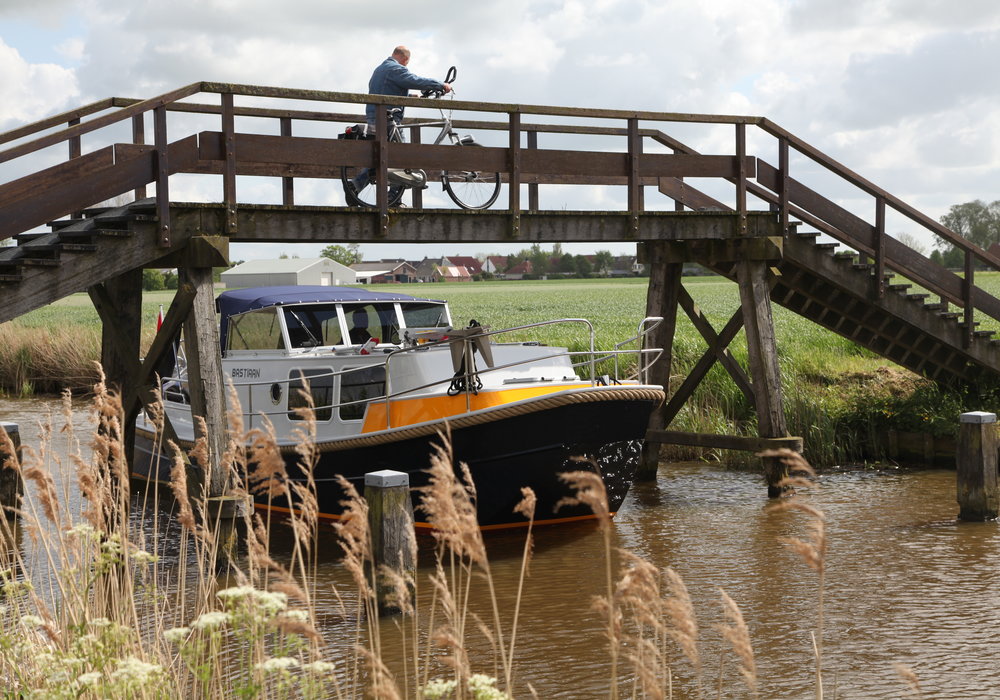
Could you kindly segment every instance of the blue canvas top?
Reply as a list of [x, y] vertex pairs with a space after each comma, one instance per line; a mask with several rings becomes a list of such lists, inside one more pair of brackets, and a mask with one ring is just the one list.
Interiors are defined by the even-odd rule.
[[221, 346], [225, 348], [229, 317], [252, 310], [282, 305], [308, 303], [412, 301], [424, 301], [438, 303], [444, 303], [440, 300], [425, 299], [399, 293], [374, 291], [361, 288], [321, 286], [293, 286], [256, 287], [227, 291], [220, 294], [216, 302], [217, 311], [221, 314], [220, 324]]

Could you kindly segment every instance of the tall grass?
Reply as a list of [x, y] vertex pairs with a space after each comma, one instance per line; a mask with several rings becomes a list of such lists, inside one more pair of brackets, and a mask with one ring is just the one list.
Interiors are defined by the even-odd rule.
[[[413, 577], [373, 566], [365, 500], [344, 481], [346, 517], [336, 528], [354, 590], [335, 590], [342, 623], [354, 625], [353, 641], [345, 647], [331, 644], [317, 622], [315, 482], [291, 483], [278, 460], [271, 430], [244, 433], [238, 408], [231, 415], [224, 463], [232, 476], [227, 497], [246, 500], [252, 490], [283, 495], [299, 504], [286, 528], [292, 538], [280, 552], [270, 545], [277, 524], [249, 510], [243, 515], [243, 556], [233, 560], [225, 578], [216, 576], [221, 527], [204, 492], [189, 481], [187, 463], [205, 459], [203, 444], [186, 455], [166, 444], [175, 464], [169, 495], [152, 490], [128, 496], [119, 401], [99, 382], [92, 407], [98, 427], [85, 447], [76, 435], [68, 393], [59, 424], [48, 428], [70, 434], [68, 454], [51, 455], [46, 444], [26, 446], [19, 462], [7, 437], [0, 429], [1, 468], [17, 470], [34, 487], [13, 520], [0, 518], [7, 545], [0, 548], [0, 681], [11, 695], [54, 698], [293, 697], [320, 698], [506, 698], [533, 694], [530, 678], [518, 678], [516, 647], [520, 593], [513, 608], [501, 609], [493, 592], [490, 562], [475, 517], [475, 490], [465, 466], [454, 463], [446, 435], [430, 464], [431, 481], [422, 494], [422, 506], [435, 529], [430, 575]], [[694, 606], [681, 577], [671, 569], [661, 571], [633, 552], [616, 549], [602, 481], [591, 471], [563, 475], [576, 495], [566, 500], [591, 505], [602, 528], [605, 591], [593, 601], [593, 611], [601, 618], [610, 662], [607, 697], [723, 697], [733, 685], [744, 685], [751, 697], [767, 696], [767, 678], [756, 666], [750, 632], [736, 601], [721, 590], [722, 634], [729, 647], [718, 660], [717, 689], [710, 690]], [[823, 595], [826, 542], [822, 513], [796, 498], [782, 502], [778, 509], [807, 515], [807, 536], [784, 540], [817, 574], [817, 620], [814, 636], [816, 698], [823, 698]], [[378, 623], [376, 593], [380, 575], [388, 581], [402, 614], [393, 632]], [[52, 469], [52, 461], [70, 461], [84, 506], [73, 513]], [[299, 466], [308, 475], [316, 457], [307, 407], [298, 446]], [[144, 501], [176, 498], [172, 517], [130, 516]], [[772, 454], [792, 461], [790, 487], [810, 490], [809, 469], [797, 454]], [[15, 540], [17, 522], [42, 554], [40, 575]], [[407, 651], [401, 669], [391, 669], [384, 652], [390, 641]], [[484, 617], [471, 612], [474, 590], [485, 590], [490, 609]], [[897, 666], [902, 683], [919, 693], [919, 680], [909, 668]], [[528, 528], [518, 590], [523, 590], [532, 545]], [[527, 491], [517, 509], [531, 519], [534, 495]], [[422, 585], [431, 586], [429, 609], [417, 609]], [[571, 692], [573, 669], [566, 669], [567, 690]], [[730, 654], [736, 672], [725, 672]]]

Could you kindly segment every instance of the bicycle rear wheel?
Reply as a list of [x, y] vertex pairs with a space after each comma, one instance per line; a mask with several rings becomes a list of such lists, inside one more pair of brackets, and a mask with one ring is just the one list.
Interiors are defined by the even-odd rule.
[[[354, 181], [359, 175], [362, 169], [345, 165], [342, 169], [342, 180], [346, 199], [349, 206], [357, 206], [371, 208], [376, 206], [377, 193], [375, 184], [371, 181], [359, 190], [355, 190]], [[402, 199], [405, 188], [401, 186], [390, 186], [388, 207], [397, 207]]]
[[472, 171], [443, 171], [442, 178], [444, 187], [451, 199], [459, 206], [464, 209], [486, 209], [494, 203], [500, 191], [501, 181], [500, 173], [487, 173]]

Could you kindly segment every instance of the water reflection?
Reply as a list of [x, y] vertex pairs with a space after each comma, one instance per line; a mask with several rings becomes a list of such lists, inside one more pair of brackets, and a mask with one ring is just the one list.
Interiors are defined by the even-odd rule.
[[[904, 662], [918, 674], [925, 697], [997, 697], [996, 660], [1000, 655], [1000, 573], [997, 569], [1000, 539], [996, 523], [959, 523], [956, 518], [954, 471], [833, 470], [822, 473], [821, 486], [810, 498], [826, 515], [829, 548], [825, 586], [824, 665], [828, 696], [878, 698], [903, 698], [907, 691], [892, 665]], [[664, 464], [655, 483], [635, 485], [614, 523], [614, 543], [650, 560], [658, 567], [673, 567], [685, 579], [698, 615], [707, 686], [715, 688], [724, 645], [715, 625], [723, 621], [718, 589], [722, 587], [738, 602], [748, 623], [757, 656], [762, 698], [813, 698], [811, 633], [817, 632], [818, 582], [815, 573], [777, 540], [806, 534], [806, 522], [800, 514], [766, 512], [765, 488], [759, 475], [725, 471], [714, 464]], [[522, 598], [516, 669], [518, 696], [526, 696], [527, 682], [544, 698], [606, 697], [609, 663], [601, 621], [591, 609], [592, 597], [605, 593], [602, 535], [592, 522], [537, 530], [530, 575]], [[315, 583], [320, 624], [331, 649], [346, 649], [354, 640], [357, 619], [349, 575], [344, 570], [333, 531], [325, 526], [316, 545], [320, 556]], [[524, 532], [497, 532], [486, 539], [505, 626], [510, 621], [516, 596]], [[31, 423], [53, 411], [52, 403], [0, 402], [0, 416], [21, 423], [23, 443], [32, 445], [38, 430]], [[390, 619], [381, 626], [389, 667], [399, 670], [405, 661], [396, 624]], [[431, 540], [421, 539], [419, 602], [425, 611], [430, 607]], [[727, 697], [744, 697], [731, 654], [723, 667]], [[490, 617], [485, 587], [477, 580], [473, 609], [486, 620]], [[487, 640], [474, 636], [468, 650], [472, 659], [492, 658]], [[271, 551], [288, 556], [291, 535], [277, 527]], [[176, 562], [181, 555], [169, 534], [158, 543], [166, 560]], [[674, 669], [682, 686], [690, 677], [690, 668], [675, 654]], [[153, 511], [164, 524], [171, 521], [170, 505], [166, 505]], [[47, 576], [45, 561], [35, 558], [36, 576]], [[685, 688], [674, 686], [674, 698], [692, 697]], [[69, 493], [70, 511], [80, 498]]]

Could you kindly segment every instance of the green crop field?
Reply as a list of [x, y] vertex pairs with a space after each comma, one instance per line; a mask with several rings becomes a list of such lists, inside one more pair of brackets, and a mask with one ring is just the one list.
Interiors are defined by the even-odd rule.
[[[949, 393], [841, 337], [776, 305], [773, 310], [789, 432], [807, 438], [807, 450], [820, 464], [867, 454], [875, 432], [889, 428], [939, 433], [953, 432], [959, 411], [983, 408], [996, 411], [989, 398], [1000, 392], [980, 388], [979, 394]], [[380, 289], [449, 301], [455, 326], [464, 326], [472, 319], [495, 330], [557, 319], [586, 319], [594, 325], [597, 348], [606, 349], [634, 335], [645, 314], [646, 278], [396, 285], [374, 286]], [[77, 294], [0, 326], [0, 391], [12, 395], [57, 391], [66, 386], [82, 392], [92, 387], [100, 345], [100, 323], [87, 294]], [[717, 362], [672, 425], [672, 429], [737, 434], [756, 434], [753, 408]], [[736, 284], [718, 277], [685, 277], [684, 286], [717, 331], [740, 309]], [[672, 371], [675, 388], [706, 350], [706, 344], [683, 313], [679, 312]], [[588, 348], [587, 326], [577, 322], [521, 331], [510, 339], [533, 340], [580, 350]], [[174, 292], [145, 292], [143, 299], [143, 348], [152, 341], [158, 309], [168, 307]], [[1000, 273], [977, 273], [976, 285], [1000, 296]], [[740, 331], [729, 350], [746, 367], [745, 339]], [[1000, 322], [980, 317], [981, 328], [1000, 329]], [[699, 456], [699, 452], [676, 452], [677, 457]]]

